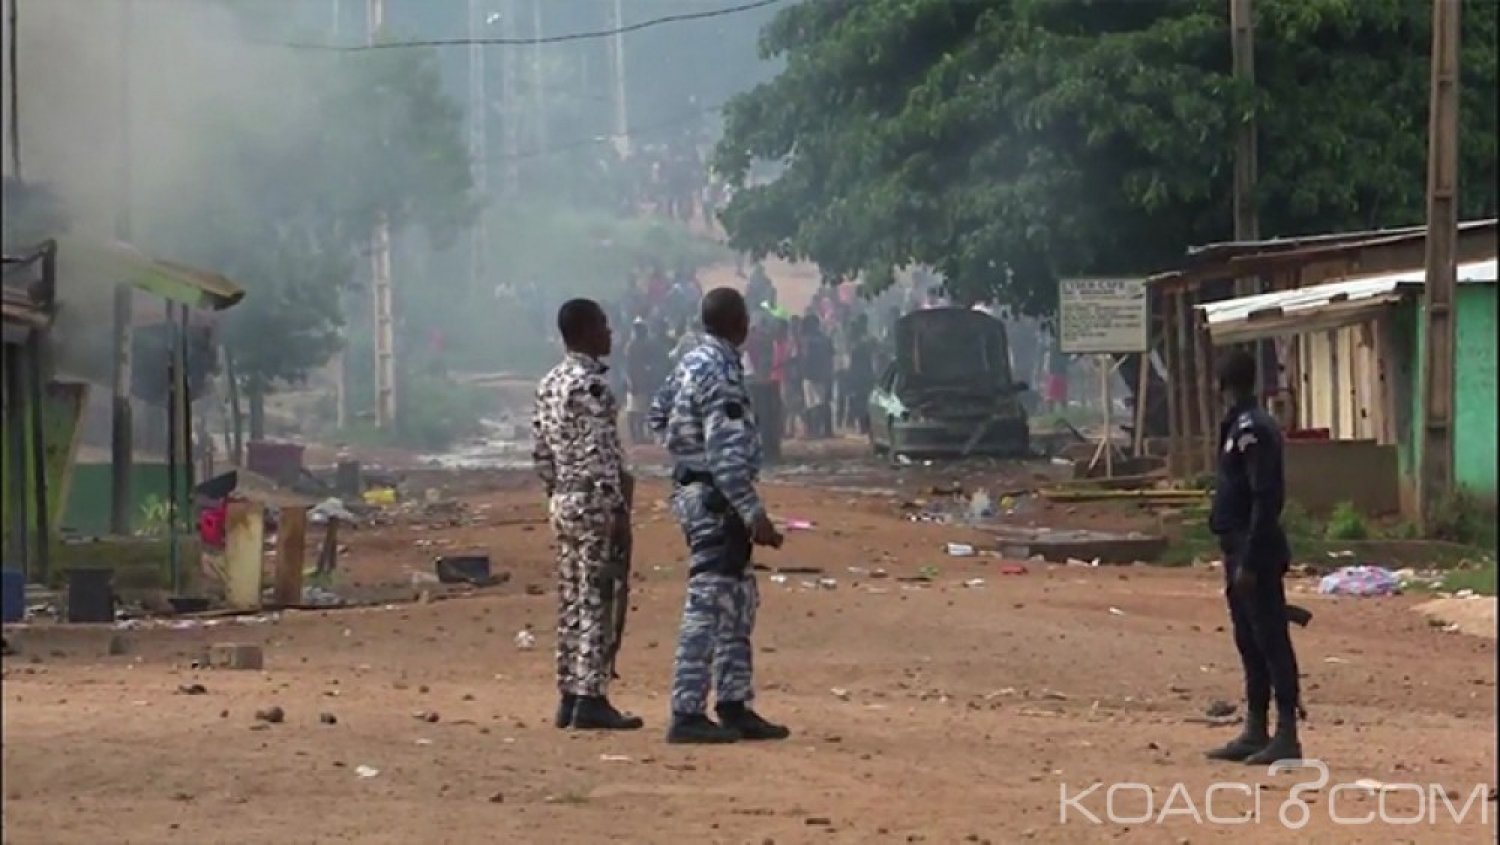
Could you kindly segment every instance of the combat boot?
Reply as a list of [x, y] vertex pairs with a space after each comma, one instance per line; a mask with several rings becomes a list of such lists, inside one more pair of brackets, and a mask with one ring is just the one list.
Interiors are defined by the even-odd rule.
[[1248, 714], [1244, 729], [1240, 735], [1225, 745], [1206, 752], [1207, 759], [1224, 761], [1241, 762], [1268, 747], [1271, 741], [1267, 731], [1267, 719], [1265, 714]]
[[1298, 736], [1297, 726], [1295, 717], [1278, 719], [1277, 731], [1268, 745], [1246, 758], [1244, 762], [1249, 765], [1263, 765], [1268, 766], [1281, 761], [1302, 759], [1302, 750]]
[[716, 705], [716, 711], [722, 725], [737, 731], [743, 739], [749, 741], [787, 739], [791, 733], [787, 727], [775, 724], [766, 720], [742, 702], [723, 702]]
[[610, 730], [623, 731], [640, 729], [643, 725], [643, 720], [639, 717], [621, 712], [612, 706], [605, 696], [579, 696], [572, 714], [571, 727], [578, 730]]
[[563, 693], [561, 697], [555, 720], [555, 726], [561, 730], [571, 726], [578, 698], [575, 694]]
[[737, 742], [741, 737], [738, 731], [732, 728], [715, 723], [705, 715], [701, 714], [674, 714], [666, 738], [667, 742], [673, 744], [721, 744]]

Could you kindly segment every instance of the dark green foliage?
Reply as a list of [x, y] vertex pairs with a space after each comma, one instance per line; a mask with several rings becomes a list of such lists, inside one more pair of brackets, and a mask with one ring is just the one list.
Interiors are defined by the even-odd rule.
[[[994, 299], [1027, 313], [1051, 313], [1058, 276], [1141, 272], [1168, 267], [1192, 244], [1229, 238], [1234, 133], [1242, 118], [1259, 119], [1261, 229], [1266, 236], [1418, 223], [1424, 216], [1430, 4], [1396, 0], [1263, 0], [1257, 2], [1257, 84], [1252, 90], [1231, 78], [1227, 4], [1218, 0], [861, 0], [819, 0], [784, 9], [762, 35], [763, 53], [787, 62], [781, 75], [732, 101], [715, 163], [739, 182], [757, 159], [784, 164], [780, 179], [741, 190], [723, 217], [737, 248], [816, 260], [829, 278], [862, 274], [877, 286], [891, 281], [892, 269], [919, 262], [937, 268], [960, 299]], [[1462, 176], [1464, 216], [1493, 215], [1496, 207], [1496, 3], [1464, 4]]]

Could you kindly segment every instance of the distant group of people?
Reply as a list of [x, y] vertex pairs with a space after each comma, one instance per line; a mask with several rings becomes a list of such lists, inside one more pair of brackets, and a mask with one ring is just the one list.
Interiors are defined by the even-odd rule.
[[[781, 402], [782, 436], [788, 438], [828, 439], [841, 432], [868, 433], [866, 406], [879, 373], [890, 356], [890, 331], [896, 312], [879, 327], [872, 326], [868, 303], [860, 301], [853, 283], [819, 290], [802, 314], [792, 314], [782, 307], [775, 287], [762, 265], [754, 265], [747, 279], [744, 296], [752, 321], [744, 349], [746, 373], [752, 380], [775, 382]], [[630, 285], [619, 315], [630, 328], [624, 351], [625, 364], [615, 386], [626, 398], [627, 428], [634, 443], [649, 440], [645, 417], [648, 401], [683, 353], [701, 338], [701, 328], [690, 317], [701, 298], [701, 287], [690, 270], [681, 270], [671, 279], [656, 267]]]

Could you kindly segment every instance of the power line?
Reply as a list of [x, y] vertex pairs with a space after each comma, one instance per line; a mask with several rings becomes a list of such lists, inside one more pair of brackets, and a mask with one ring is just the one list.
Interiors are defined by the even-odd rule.
[[526, 38], [510, 37], [494, 37], [397, 41], [364, 45], [341, 45], [292, 43], [283, 45], [293, 49], [343, 52], [360, 52], [372, 50], [400, 49], [484, 45], [509, 46], [528, 46], [569, 42], [610, 37], [630, 33], [665, 24], [700, 20], [737, 14], [777, 4], [785, 0], [756, 0], [735, 6], [700, 12], [684, 13], [656, 18], [611, 29]]

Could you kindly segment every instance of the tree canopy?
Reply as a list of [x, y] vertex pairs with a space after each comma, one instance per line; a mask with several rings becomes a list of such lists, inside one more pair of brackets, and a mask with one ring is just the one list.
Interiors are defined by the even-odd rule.
[[[921, 263], [937, 269], [960, 299], [993, 300], [1030, 315], [1052, 313], [1059, 276], [1142, 272], [1171, 265], [1190, 244], [1230, 238], [1234, 132], [1252, 114], [1259, 123], [1258, 206], [1263, 236], [1412, 224], [1424, 219], [1431, 5], [1401, 0], [1256, 0], [1256, 81], [1252, 87], [1233, 78], [1227, 4], [1219, 0], [860, 0], [812, 0], [784, 9], [762, 33], [762, 54], [786, 60], [780, 75], [731, 101], [714, 164], [741, 188], [722, 216], [735, 248], [817, 261], [827, 279], [863, 276], [876, 290], [890, 283], [897, 268]], [[1461, 210], [1466, 217], [1496, 213], [1496, 4], [1472, 2], [1463, 9]], [[779, 177], [764, 185], [746, 185], [749, 168], [760, 160], [785, 165]]]
[[229, 314], [226, 338], [252, 396], [278, 381], [293, 382], [325, 363], [341, 346], [342, 290], [364, 278], [372, 229], [380, 213], [386, 214], [393, 232], [419, 226], [440, 243], [464, 231], [473, 213], [469, 164], [459, 127], [460, 109], [442, 93], [433, 55], [422, 51], [394, 51], [333, 58], [316, 78], [317, 143], [294, 143], [288, 137], [259, 135], [232, 119], [219, 128], [210, 147], [226, 183], [220, 191], [194, 194], [146, 235], [166, 254], [219, 270], [246, 285], [250, 295]]

